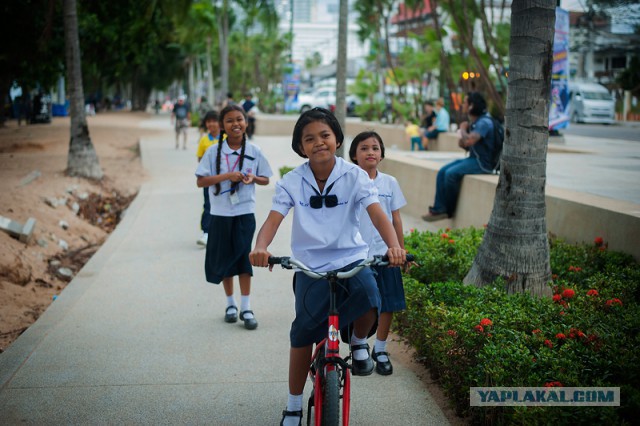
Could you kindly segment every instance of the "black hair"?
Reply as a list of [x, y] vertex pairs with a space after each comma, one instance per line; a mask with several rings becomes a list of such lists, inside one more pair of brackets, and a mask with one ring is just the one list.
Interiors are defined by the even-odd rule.
[[487, 107], [486, 101], [482, 95], [478, 92], [470, 92], [467, 94], [468, 104], [473, 106], [467, 111], [472, 115], [476, 116], [480, 116], [486, 113]]
[[[246, 123], [247, 121], [247, 115], [243, 108], [237, 105], [229, 105], [222, 109], [219, 116], [220, 132], [219, 142], [217, 147], [216, 160], [216, 174], [220, 174], [221, 154], [225, 131], [224, 128], [224, 118], [230, 111], [238, 111], [242, 113]], [[242, 170], [245, 155], [246, 141], [246, 132], [243, 136], [238, 170]], [[214, 197], [220, 194], [221, 189], [220, 182], [215, 185]]]
[[429, 100], [427, 100], [426, 102], [425, 100], [425, 105], [428, 105], [433, 107], [435, 106], [433, 101]]
[[206, 121], [215, 120], [215, 121], [219, 121], [219, 116], [218, 112], [214, 110], [209, 110], [211, 111], [207, 111], [203, 118], [203, 122], [206, 123]]
[[384, 158], [385, 150], [384, 144], [381, 137], [377, 132], [371, 130], [369, 131], [364, 131], [360, 133], [355, 137], [351, 143], [349, 151], [349, 157], [353, 163], [358, 164], [356, 158], [356, 153], [358, 145], [365, 140], [372, 138], [376, 139], [380, 145], [381, 153], [381, 158]]
[[302, 143], [302, 133], [304, 128], [309, 124], [313, 122], [322, 122], [328, 125], [335, 135], [338, 149], [341, 146], [344, 140], [344, 135], [339, 123], [335, 116], [327, 109], [317, 107], [307, 111], [300, 115], [295, 125], [292, 140], [292, 147], [293, 151], [303, 158], [307, 158], [301, 147]]

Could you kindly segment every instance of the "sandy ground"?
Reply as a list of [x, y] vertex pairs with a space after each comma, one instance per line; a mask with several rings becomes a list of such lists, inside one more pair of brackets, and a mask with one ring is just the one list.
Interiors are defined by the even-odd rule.
[[[0, 353], [4, 350], [45, 311], [70, 280], [104, 241], [118, 221], [121, 210], [125, 208], [138, 191], [145, 178], [139, 155], [138, 142], [142, 135], [153, 135], [155, 131], [139, 128], [137, 123], [147, 118], [147, 113], [109, 112], [88, 118], [90, 135], [98, 155], [105, 177], [100, 183], [65, 176], [70, 133], [70, 119], [55, 117], [51, 124], [37, 124], [19, 127], [15, 120], [7, 121], [5, 127], [0, 129], [0, 215], [23, 224], [31, 217], [37, 222], [27, 245], [5, 232], [0, 232]], [[60, 274], [65, 271], [71, 273], [71, 278]]]

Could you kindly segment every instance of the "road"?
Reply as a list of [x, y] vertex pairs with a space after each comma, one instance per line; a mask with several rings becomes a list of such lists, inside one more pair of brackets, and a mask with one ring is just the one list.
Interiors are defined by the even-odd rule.
[[613, 125], [595, 124], [589, 124], [571, 123], [568, 129], [559, 130], [561, 134], [566, 134], [580, 136], [585, 136], [597, 138], [623, 140], [640, 142], [640, 122], [621, 122]]

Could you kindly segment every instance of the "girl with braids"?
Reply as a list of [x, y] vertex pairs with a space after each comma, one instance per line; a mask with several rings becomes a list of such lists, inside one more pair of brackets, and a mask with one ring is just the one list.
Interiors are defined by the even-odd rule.
[[241, 302], [239, 316], [244, 323], [244, 327], [250, 330], [257, 328], [258, 324], [250, 306], [250, 285], [253, 272], [248, 256], [255, 231], [255, 184], [267, 185], [273, 173], [268, 162], [257, 145], [247, 142], [245, 131], [248, 123], [246, 114], [241, 106], [229, 105], [220, 112], [219, 121], [221, 130], [220, 137], [221, 142], [206, 151], [196, 171], [197, 187], [208, 187], [211, 207], [211, 216], [205, 261], [206, 280], [217, 285], [222, 281], [227, 299], [225, 321], [231, 323], [237, 322], [238, 310], [234, 295], [233, 277], [238, 275], [241, 295]]

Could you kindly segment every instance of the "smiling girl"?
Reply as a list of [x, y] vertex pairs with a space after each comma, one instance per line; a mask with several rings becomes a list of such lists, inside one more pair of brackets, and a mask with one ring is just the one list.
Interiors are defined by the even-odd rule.
[[[393, 228], [379, 204], [377, 192], [373, 183], [362, 169], [335, 156], [336, 149], [342, 145], [344, 138], [340, 125], [331, 112], [321, 108], [315, 108], [302, 114], [295, 125], [292, 141], [292, 149], [308, 161], [285, 175], [276, 185], [276, 191], [269, 216], [259, 232], [254, 250], [248, 255], [253, 266], [267, 267], [270, 254], [267, 250], [284, 218], [290, 209], [294, 208], [291, 248], [293, 257], [318, 272], [350, 268], [367, 258], [368, 246], [359, 234], [360, 213], [366, 210], [376, 228], [389, 248], [386, 252], [392, 265], [403, 265], [406, 253], [400, 246]], [[295, 317], [290, 331], [289, 394], [281, 425], [301, 425], [303, 392], [313, 345], [325, 337], [328, 308], [328, 281], [310, 279], [301, 272], [295, 272]], [[370, 375], [374, 367], [366, 340], [376, 320], [380, 307], [380, 297], [372, 270], [366, 268], [351, 279], [338, 296], [339, 316], [342, 324], [353, 324], [353, 332], [350, 337], [354, 375]]]
[[234, 296], [233, 277], [238, 275], [241, 294], [240, 318], [244, 323], [245, 328], [252, 330], [259, 326], [250, 306], [250, 289], [253, 272], [248, 256], [255, 231], [255, 184], [267, 185], [272, 172], [269, 164], [259, 147], [246, 141], [245, 131], [247, 126], [246, 114], [240, 106], [230, 104], [221, 111], [219, 120], [221, 131], [217, 148], [207, 149], [196, 171], [197, 187], [209, 187], [209, 195], [211, 207], [211, 217], [206, 248], [205, 271], [207, 281], [218, 285], [222, 280], [227, 300], [225, 321], [231, 323], [237, 322], [238, 310]]

